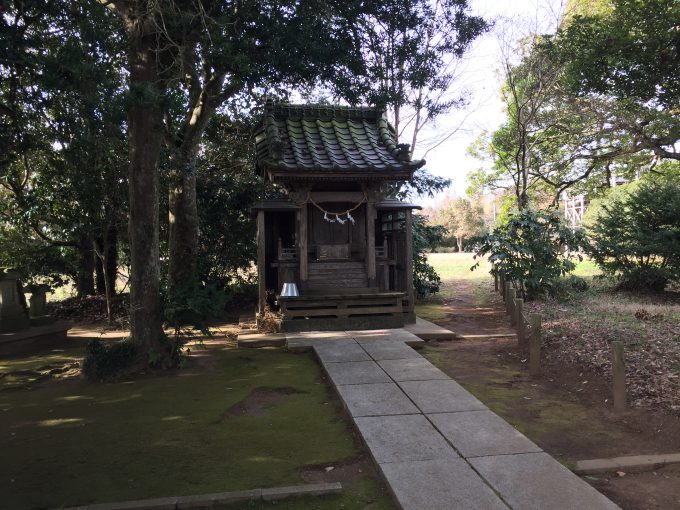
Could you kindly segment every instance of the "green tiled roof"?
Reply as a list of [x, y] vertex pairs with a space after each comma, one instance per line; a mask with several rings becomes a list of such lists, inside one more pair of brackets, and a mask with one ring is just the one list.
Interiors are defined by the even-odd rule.
[[412, 172], [425, 164], [424, 160], [410, 161], [408, 145], [396, 143], [394, 130], [383, 116], [382, 111], [375, 108], [316, 105], [291, 105], [267, 101], [263, 121], [256, 134], [257, 163], [259, 168], [284, 176], [288, 174], [340, 174], [347, 173], [376, 174], [383, 178], [410, 178]]

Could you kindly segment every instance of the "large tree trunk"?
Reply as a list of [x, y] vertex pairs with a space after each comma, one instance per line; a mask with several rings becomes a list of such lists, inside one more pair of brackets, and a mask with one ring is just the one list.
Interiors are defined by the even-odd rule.
[[190, 108], [176, 141], [176, 156], [172, 162], [172, 167], [169, 191], [169, 281], [173, 289], [190, 288], [196, 281], [197, 256], [199, 227], [196, 193], [196, 164], [201, 138], [220, 100], [218, 97], [222, 91], [225, 75], [217, 74], [211, 76], [206, 82]]
[[130, 288], [130, 321], [132, 338], [144, 355], [158, 348], [161, 336], [159, 235], [158, 164], [163, 137], [163, 116], [161, 105], [163, 92], [159, 76], [156, 50], [157, 42], [151, 30], [146, 31], [138, 20], [132, 20], [128, 26], [130, 77], [130, 94], [128, 111], [130, 155], [129, 176], [129, 238], [131, 261]]
[[95, 268], [94, 252], [92, 246], [92, 242], [90, 238], [86, 236], [81, 236], [78, 241], [77, 249], [78, 253], [78, 271], [76, 279], [76, 289], [78, 297], [82, 297], [95, 294], [94, 270]]
[[186, 158], [181, 158], [184, 163], [172, 170], [169, 191], [169, 222], [168, 226], [169, 258], [169, 278], [171, 286], [174, 290], [190, 287], [196, 278], [197, 254], [199, 226], [196, 193], [196, 175], [194, 165], [196, 160], [190, 161]]

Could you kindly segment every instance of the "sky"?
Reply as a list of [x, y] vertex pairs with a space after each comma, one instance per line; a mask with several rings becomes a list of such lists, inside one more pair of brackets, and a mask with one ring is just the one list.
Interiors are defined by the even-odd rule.
[[[471, 0], [470, 5], [473, 13], [495, 22], [494, 28], [476, 40], [460, 65], [460, 77], [454, 86], [471, 91], [470, 104], [466, 109], [449, 113], [438, 118], [436, 124], [423, 131], [421, 140], [451, 132], [458, 126], [462, 127], [445, 142], [425, 155], [427, 171], [453, 180], [450, 189], [434, 198], [421, 197], [416, 201], [424, 206], [432, 206], [447, 196], [464, 196], [467, 187], [466, 178], [467, 174], [481, 167], [484, 163], [467, 154], [467, 149], [483, 131], [492, 131], [504, 121], [504, 115], [499, 93], [502, 83], [500, 72], [501, 52], [501, 39], [517, 40], [537, 28], [540, 33], [552, 32], [563, 9], [563, 0]], [[420, 160], [424, 151], [416, 145], [415, 158]]]

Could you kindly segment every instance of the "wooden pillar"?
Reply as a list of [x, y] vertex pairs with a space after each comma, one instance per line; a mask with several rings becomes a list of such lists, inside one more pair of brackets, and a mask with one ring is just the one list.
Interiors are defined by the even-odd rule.
[[298, 255], [299, 263], [299, 272], [301, 288], [305, 289], [308, 277], [308, 259], [307, 255], [308, 251], [308, 205], [304, 202], [300, 207], [298, 215], [298, 247], [299, 251]]
[[376, 213], [375, 203], [373, 200], [369, 199], [366, 204], [366, 264], [369, 287], [374, 287], [376, 284], [376, 265], [375, 242], [375, 221], [377, 216]]
[[523, 308], [524, 302], [522, 298], [516, 298], [515, 301], [515, 309], [516, 317], [515, 319], [517, 331], [518, 344], [521, 348], [525, 346], [525, 325]]
[[510, 319], [510, 323], [513, 327], [515, 324], [515, 302], [514, 302], [516, 294], [516, 290], [514, 288], [510, 288], [507, 292], [506, 301], [506, 311]]
[[266, 261], [265, 238], [265, 213], [263, 210], [259, 210], [257, 214], [257, 260], [258, 282], [258, 313], [263, 315], [266, 302]]
[[532, 314], [529, 316], [531, 332], [530, 341], [530, 350], [529, 355], [530, 375], [533, 377], [538, 377], [541, 373], [540, 363], [541, 351], [541, 338], [542, 334], [541, 329], [541, 316], [538, 314]]
[[414, 271], [413, 264], [413, 231], [412, 210], [408, 209], [406, 212], [406, 220], [405, 224], [406, 228], [406, 237], [405, 241], [406, 253], [405, 255], [406, 259], [406, 281], [409, 305], [409, 309], [412, 310], [415, 304], [415, 300], [413, 276]]
[[389, 278], [390, 280], [389, 261], [389, 252], [387, 236], [383, 236], [383, 248], [385, 259], [383, 266], [383, 281], [384, 285], [382, 290], [386, 291], [390, 291], [390, 283]]
[[626, 410], [626, 399], [625, 366], [624, 347], [622, 341], [611, 341], [612, 355], [612, 366], [613, 388], [613, 402], [615, 411], [620, 412]]

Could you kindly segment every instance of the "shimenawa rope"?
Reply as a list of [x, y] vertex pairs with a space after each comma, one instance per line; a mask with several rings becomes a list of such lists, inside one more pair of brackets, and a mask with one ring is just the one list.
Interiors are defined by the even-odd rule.
[[[311, 196], [311, 193], [308, 193], [307, 198], [307, 202], [311, 203], [320, 210], [320, 211], [324, 213], [324, 219], [331, 223], [337, 222], [341, 224], [345, 224], [349, 220], [352, 224], [356, 223], [354, 218], [352, 217], [351, 213], [360, 207], [363, 203], [367, 201], [367, 196], [365, 192], [361, 201], [351, 208], [342, 212], [334, 212], [326, 210], [314, 201]], [[341, 216], [346, 216], [348, 219], [342, 220]]]

